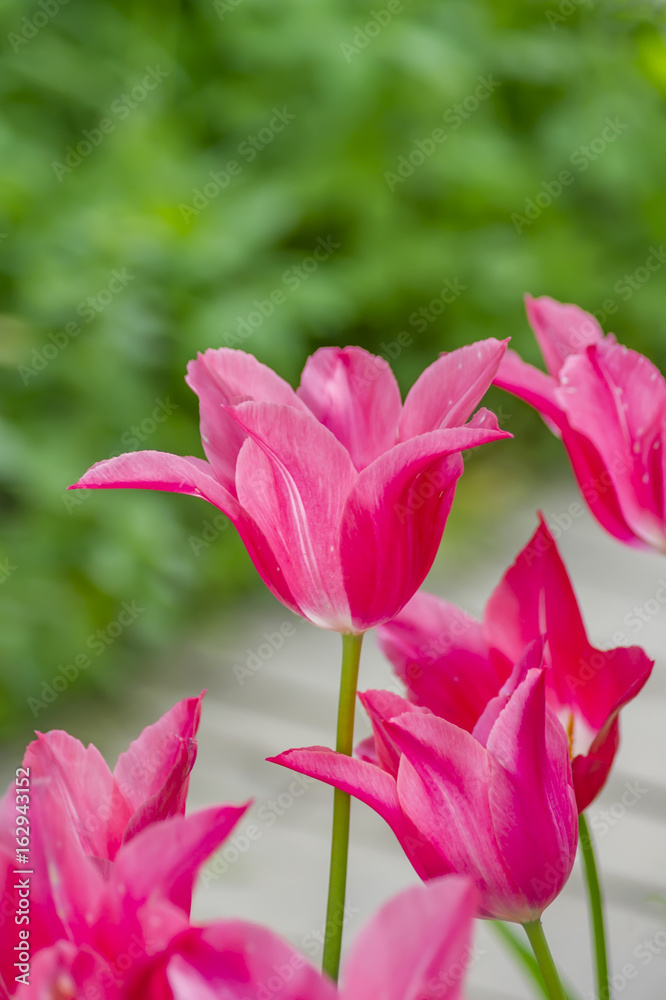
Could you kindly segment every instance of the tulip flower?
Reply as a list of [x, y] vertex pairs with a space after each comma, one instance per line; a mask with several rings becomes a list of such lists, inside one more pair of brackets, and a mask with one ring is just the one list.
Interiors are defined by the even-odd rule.
[[[199, 398], [202, 442], [207, 461], [150, 451], [121, 455], [93, 466], [73, 488], [144, 488], [191, 494], [205, 499], [225, 513], [236, 527], [263, 581], [284, 605], [316, 625], [343, 633], [343, 655], [337, 750], [350, 754], [361, 638], [368, 629], [395, 616], [418, 589], [435, 559], [463, 467], [462, 451], [508, 436], [488, 410], [475, 411], [497, 372], [507, 343], [491, 339], [443, 355], [421, 374], [403, 402], [389, 364], [358, 347], [320, 349], [307, 362], [297, 391], [249, 354], [231, 349], [209, 350], [188, 365], [188, 382]], [[335, 798], [329, 910], [337, 912], [344, 904], [350, 802]], [[340, 955], [341, 926], [326, 936], [324, 967], [336, 979]]]
[[87, 747], [66, 732], [56, 731], [37, 735], [37, 740], [28, 745], [22, 767], [30, 769], [31, 779], [48, 778], [56, 785], [86, 854], [112, 861], [122, 843], [126, 842], [151, 823], [184, 813], [190, 773], [196, 758], [197, 746], [195, 737], [199, 725], [203, 695], [179, 702], [157, 722], [146, 728], [126, 752], [120, 754], [113, 774], [95, 746]]
[[499, 429], [495, 417], [485, 409], [471, 416], [497, 373], [507, 343], [491, 339], [445, 354], [422, 373], [403, 403], [389, 364], [359, 348], [322, 348], [307, 361], [298, 391], [250, 355], [235, 349], [208, 350], [189, 365], [187, 382], [200, 398], [202, 444], [208, 460], [149, 451], [126, 454], [95, 464], [72, 488], [133, 488], [163, 490], [199, 496], [218, 507], [233, 521], [258, 571], [271, 592], [289, 608], [320, 627], [356, 635], [396, 615], [423, 581], [436, 555], [463, 465], [460, 452], [509, 435]]
[[476, 900], [473, 885], [466, 879], [450, 877], [406, 890], [385, 904], [361, 931], [346, 962], [344, 981], [340, 990], [290, 946], [269, 930], [240, 920], [221, 921], [177, 933], [150, 955], [144, 953], [122, 972], [96, 952], [63, 942], [36, 956], [31, 986], [17, 990], [16, 999], [72, 1000], [93, 996], [98, 1000], [242, 1000], [249, 997], [265, 1000], [277, 995], [283, 1000], [367, 1000], [372, 997], [394, 1000], [462, 1000], [462, 982], [472, 951], [470, 940]]
[[471, 733], [389, 692], [368, 692], [361, 697], [373, 724], [377, 762], [349, 758], [322, 747], [290, 750], [270, 760], [324, 781], [366, 802], [389, 823], [418, 874], [425, 880], [449, 873], [468, 875], [480, 892], [479, 915], [533, 925], [565, 885], [573, 865], [577, 843], [577, 814], [566, 733], [545, 702], [546, 675], [542, 663], [543, 644], [538, 640], [530, 645], [499, 693], [487, 705]]
[[544, 633], [548, 637], [545, 652], [547, 699], [568, 733], [578, 808], [582, 812], [597, 797], [607, 779], [619, 744], [619, 711], [640, 692], [648, 679], [654, 664], [639, 646], [600, 651], [589, 643], [576, 596], [554, 539], [542, 517], [537, 531], [509, 569], [487, 603], [482, 623], [435, 596], [419, 592], [394, 621], [380, 628], [380, 645], [405, 684], [411, 701], [471, 732], [489, 701], [494, 698], [528, 645]]
[[542, 351], [548, 374], [524, 362], [513, 352], [507, 352], [494, 383], [536, 407], [551, 430], [562, 439], [584, 498], [598, 521], [612, 536], [629, 545], [666, 552], [666, 537], [664, 436], [666, 432], [666, 381], [659, 371], [646, 357], [617, 343], [613, 334], [605, 335], [595, 318], [573, 305], [563, 305], [547, 297], [534, 299], [526, 297], [528, 317]]
[[[181, 702], [141, 735], [120, 758], [112, 775], [94, 746], [86, 748], [63, 731], [41, 735], [26, 751], [24, 767], [31, 777], [28, 792], [11, 787], [0, 802], [0, 921], [10, 925], [0, 950], [0, 983], [14, 984], [13, 956], [24, 924], [13, 919], [22, 913], [21, 898], [28, 898], [31, 955], [64, 940], [108, 957], [130, 947], [134, 938], [143, 939], [141, 912], [147, 904], [160, 909], [162, 922], [180, 928], [188, 925], [193, 883], [200, 864], [223, 842], [248, 807], [222, 806], [183, 816], [188, 780], [196, 749], [194, 737], [199, 721], [201, 697]], [[29, 802], [26, 813], [29, 845], [24, 863], [16, 859], [18, 796], [27, 794]], [[154, 925], [145, 932], [155, 936]], [[21, 883], [23, 868], [27, 883]]]

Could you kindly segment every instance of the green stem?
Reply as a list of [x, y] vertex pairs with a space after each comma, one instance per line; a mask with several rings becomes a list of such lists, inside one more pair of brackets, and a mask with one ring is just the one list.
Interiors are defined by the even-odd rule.
[[582, 812], [579, 817], [579, 839], [582, 853], [589, 900], [591, 927], [594, 939], [597, 979], [597, 993], [600, 1000], [609, 1000], [610, 992], [603, 898], [599, 878], [593, 843], [585, 816]]
[[538, 920], [523, 925], [539, 965], [548, 993], [550, 1000], [567, 1000], [566, 994], [561, 983], [560, 978], [543, 931], [542, 922]]
[[[488, 921], [499, 937], [504, 942], [508, 950], [514, 955], [537, 988], [542, 996], [548, 1000], [549, 994], [543, 979], [539, 965], [529, 947], [523, 944], [516, 934], [507, 923], [496, 920]], [[564, 979], [563, 984], [568, 1000], [579, 1000], [575, 990]]]
[[490, 921], [497, 934], [504, 942], [508, 948], [521, 963], [528, 974], [538, 988], [540, 993], [548, 1000], [549, 995], [542, 976], [539, 965], [534, 956], [527, 946], [523, 944], [507, 924], [497, 920]]
[[[336, 983], [338, 978], [343, 930], [347, 873], [351, 796], [335, 788], [334, 795], [333, 822], [329, 890], [323, 956], [323, 969]], [[353, 737], [357, 687], [360, 657], [363, 635], [342, 634], [343, 651], [337, 728], [336, 751], [351, 756], [353, 749]]]

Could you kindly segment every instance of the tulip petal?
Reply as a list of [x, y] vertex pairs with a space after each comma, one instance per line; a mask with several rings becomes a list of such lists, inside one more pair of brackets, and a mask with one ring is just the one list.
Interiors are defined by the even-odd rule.
[[525, 302], [528, 319], [541, 349], [549, 373], [556, 378], [569, 355], [583, 352], [587, 346], [604, 342], [606, 336], [595, 317], [573, 304], [563, 304], [547, 296], [536, 298], [526, 295]]
[[526, 363], [515, 352], [507, 351], [494, 384], [517, 396], [539, 411], [549, 429], [562, 439], [583, 495], [593, 514], [607, 531], [620, 540], [629, 544], [637, 544], [634, 533], [627, 523], [621, 508], [603, 459], [592, 442], [583, 434], [578, 433], [571, 428], [565, 408], [561, 404], [560, 388], [554, 378]]
[[622, 647], [605, 651], [593, 650], [584, 664], [577, 664], [580, 668], [575, 675], [568, 674], [571, 699], [591, 729], [600, 730], [607, 724], [609, 718], [613, 717], [641, 691], [651, 674], [654, 663], [640, 647]]
[[237, 465], [237, 484], [239, 500], [265, 536], [278, 561], [290, 592], [296, 595], [301, 613], [320, 626], [345, 631], [351, 631], [349, 606], [340, 568], [339, 533], [344, 506], [357, 475], [348, 453], [332, 434], [311, 416], [271, 404], [246, 403], [234, 408], [234, 417], [252, 437], [242, 448]]
[[464, 877], [448, 876], [406, 890], [389, 901], [375, 914], [356, 939], [345, 965], [340, 1000], [367, 1000], [374, 997], [383, 1000], [458, 1000], [462, 997], [462, 979], [471, 954], [471, 936], [477, 905], [477, 894], [472, 882]]
[[145, 728], [137, 740], [132, 742], [128, 750], [120, 755], [114, 771], [114, 776], [120, 789], [134, 814], [125, 836], [127, 841], [149, 823], [184, 813], [190, 773], [196, 757], [196, 734], [200, 720], [202, 696], [180, 701], [154, 724]]
[[511, 436], [492, 427], [466, 427], [436, 431], [400, 444], [366, 468], [359, 476], [347, 501], [342, 524], [341, 553], [345, 584], [354, 625], [360, 631], [389, 620], [397, 615], [422, 583], [435, 558], [454, 497], [456, 483], [464, 469], [460, 452], [470, 447]]
[[614, 537], [626, 544], [638, 547], [644, 546], [627, 521], [611, 476], [596, 446], [583, 434], [579, 434], [567, 426], [562, 433], [562, 441], [568, 453], [572, 468], [584, 498], [594, 516], [605, 530]]
[[402, 408], [399, 388], [389, 365], [383, 358], [377, 357], [358, 347], [335, 348], [329, 347], [320, 349], [307, 360], [297, 394], [319, 421], [332, 432], [349, 453], [356, 468], [360, 471], [394, 445], [397, 440], [397, 430]]
[[[51, 947], [42, 950], [34, 955], [31, 964], [29, 985], [20, 985], [14, 996], [15, 1000], [71, 1000], [93, 997], [97, 1000], [125, 1000], [115, 983], [111, 968], [100, 955], [88, 948], [79, 949], [67, 941], [59, 941]], [[3, 990], [0, 984], [0, 998]]]
[[261, 363], [252, 355], [236, 349], [222, 348], [207, 350], [188, 364], [186, 382], [198, 396], [200, 402], [201, 434], [205, 452], [219, 479], [230, 491], [234, 492], [236, 460], [246, 435], [225, 408], [247, 401], [269, 402], [305, 409], [290, 385], [267, 366]]
[[[101, 878], [82, 851], [74, 826], [63, 816], [60, 797], [54, 793], [49, 779], [31, 776], [30, 797], [30, 872], [29, 877], [30, 903], [29, 915], [30, 951], [33, 956], [64, 937], [73, 938], [76, 933], [84, 939], [88, 930], [83, 914], [95, 912], [102, 885]], [[19, 887], [15, 873], [16, 841], [16, 802], [13, 784], [0, 804], [2, 843], [0, 847], [0, 881], [3, 927], [0, 951], [0, 981], [15, 986], [15, 947], [20, 946], [19, 926], [14, 921], [14, 915], [19, 913]]]
[[53, 731], [41, 735], [27, 747], [23, 765], [30, 769], [33, 780], [37, 778], [49, 779], [53, 790], [59, 797], [61, 804], [61, 822], [67, 822], [75, 832], [84, 854], [105, 859], [112, 859], [121, 843], [132, 809], [113, 777], [106, 763], [95, 746], [84, 747], [81, 742], [63, 731]]
[[202, 498], [216, 506], [231, 519], [262, 579], [274, 595], [288, 607], [300, 614], [299, 608], [284, 579], [281, 568], [262, 533], [229, 490], [215, 479], [212, 467], [206, 461], [192, 457], [183, 457], [155, 451], [145, 451], [122, 455], [99, 463], [91, 467], [72, 488], [114, 488], [151, 489], [186, 494]]
[[570, 672], [573, 666], [588, 657], [591, 649], [575, 594], [555, 541], [543, 517], [539, 513], [539, 526], [533, 536], [507, 571], [487, 603], [484, 615], [484, 628], [489, 644], [514, 664], [520, 659], [526, 646], [543, 635], [548, 635], [552, 686], [564, 705], [570, 703], [563, 684], [565, 674]]
[[147, 489], [187, 494], [200, 497], [215, 505], [233, 520], [239, 516], [240, 510], [237, 499], [222, 485], [216, 480], [213, 468], [206, 461], [192, 456], [184, 457], [157, 451], [140, 451], [123, 454], [94, 464], [70, 489], [91, 489], [114, 488]]
[[490, 802], [493, 826], [501, 851], [535, 920], [559, 893], [568, 879], [574, 863], [577, 844], [577, 809], [572, 780], [567, 736], [561, 725], [546, 708], [544, 671], [532, 669], [517, 688], [498, 718], [486, 742], [491, 761]]
[[[387, 723], [387, 730], [403, 752], [398, 782], [398, 794], [403, 811], [430, 846], [432, 854], [428, 861], [427, 877], [449, 873], [467, 875], [474, 880], [480, 893], [480, 915], [516, 920], [529, 912], [499, 849], [489, 802], [491, 769], [490, 756], [472, 735], [444, 720], [431, 715], [410, 714]], [[417, 780], [413, 780], [408, 769], [403, 773], [405, 761], [412, 767]]]
[[384, 818], [398, 836], [402, 833], [402, 818], [397, 795], [395, 781], [392, 777], [377, 766], [336, 752], [328, 748], [315, 746], [307, 748], [289, 750], [267, 760], [329, 784], [363, 801]]
[[489, 699], [495, 696], [508, 674], [491, 660], [481, 624], [461, 608], [421, 590], [409, 602], [396, 618], [378, 628], [379, 645], [393, 666], [398, 677], [406, 684], [410, 701], [429, 709], [437, 715], [471, 732]]
[[90, 927], [94, 922], [102, 904], [104, 880], [94, 859], [86, 855], [75, 827], [63, 813], [61, 790], [50, 778], [41, 778], [31, 781], [31, 833], [30, 860], [34, 874], [30, 879], [31, 907], [30, 939], [33, 952], [65, 937], [78, 943], [86, 943]]
[[572, 428], [589, 439], [600, 456], [611, 480], [625, 520], [634, 533], [647, 544], [659, 547], [664, 545], [663, 513], [664, 501], [662, 474], [653, 479], [652, 452], [662, 448], [662, 430], [666, 417], [666, 384], [660, 373], [645, 357], [620, 345], [606, 344], [599, 348], [589, 348], [585, 354], [570, 357], [562, 369], [561, 387], [555, 392]]
[[530, 643], [516, 663], [511, 674], [502, 687], [497, 695], [489, 700], [473, 730], [473, 735], [483, 747], [487, 747], [488, 739], [497, 720], [516, 690], [526, 677], [528, 672], [533, 669], [541, 669], [543, 665], [544, 649], [544, 640], [542, 636]]
[[619, 720], [616, 713], [593, 741], [587, 753], [575, 756], [572, 761], [572, 769], [578, 812], [582, 813], [594, 800], [602, 790], [608, 778], [620, 741]]
[[176, 816], [145, 828], [119, 851], [111, 875], [112, 883], [123, 890], [121, 894], [139, 906], [154, 897], [166, 899], [189, 914], [193, 884], [200, 866], [220, 845], [230, 833], [249, 807], [249, 803], [243, 806], [222, 806], [203, 810], [185, 817]]
[[557, 384], [554, 378], [535, 367], [523, 361], [515, 351], [508, 350], [503, 358], [494, 381], [495, 385], [513, 394], [538, 410], [551, 431], [560, 437], [566, 425], [566, 419], [555, 395]]
[[394, 777], [398, 774], [400, 754], [387, 735], [384, 723], [394, 717], [413, 711], [420, 711], [417, 707], [400, 696], [388, 691], [379, 690], [359, 693], [359, 698], [369, 717], [373, 728], [376, 763], [385, 771]]
[[[174, 1000], [220, 1000], [220, 993], [205, 979], [203, 975], [194, 968], [179, 955], [175, 955], [170, 961], [165, 974]], [[225, 993], [228, 999], [231, 995], [228, 989], [228, 984], [225, 983]]]
[[462, 426], [477, 407], [495, 378], [508, 342], [489, 338], [443, 355], [426, 369], [413, 385], [406, 398], [399, 424], [399, 439], [403, 442], [422, 434], [440, 429]]
[[[182, 936], [176, 944], [177, 951], [167, 965], [167, 978], [174, 992], [174, 1000], [225, 1000], [244, 1000], [261, 994], [276, 977], [280, 979], [279, 996], [281, 1000], [335, 1000], [337, 992], [332, 982], [326, 978], [288, 944], [270, 930], [241, 920], [217, 921], [199, 929], [193, 929]], [[195, 986], [205, 986], [204, 992], [197, 992]]]

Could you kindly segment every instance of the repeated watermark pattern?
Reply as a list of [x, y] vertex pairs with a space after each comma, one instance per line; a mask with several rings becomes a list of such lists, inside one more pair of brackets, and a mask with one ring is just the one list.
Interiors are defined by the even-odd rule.
[[578, 176], [585, 171], [630, 127], [629, 123], [624, 122], [618, 117], [606, 118], [600, 133], [587, 143], [578, 147], [570, 154], [569, 161], [576, 171], [575, 173], [568, 169], [561, 170], [555, 179], [541, 181], [540, 189], [533, 197], [525, 199], [522, 213], [511, 213], [511, 220], [517, 232], [521, 233], [542, 215], [563, 193], [565, 189], [573, 184]]
[[275, 653], [283, 647], [286, 640], [296, 635], [296, 629], [292, 622], [286, 621], [281, 624], [279, 630], [263, 633], [263, 642], [254, 650], [248, 648], [244, 664], [235, 663], [232, 668], [239, 685], [243, 686], [248, 678], [252, 678], [271, 660]]
[[627, 813], [631, 809], [649, 793], [649, 789], [643, 786], [639, 780], [624, 783], [624, 790], [617, 800], [608, 807], [596, 810], [591, 816], [591, 828], [598, 837], [603, 837], [625, 817]]
[[43, 681], [38, 696], [28, 696], [27, 703], [35, 718], [55, 702], [58, 698], [70, 685], [76, 681], [82, 672], [90, 668], [94, 657], [99, 657], [115, 642], [117, 638], [133, 625], [145, 609], [137, 604], [136, 600], [122, 602], [120, 613], [103, 628], [97, 629], [86, 638], [84, 645], [86, 650], [80, 652], [68, 663], [59, 665], [56, 673], [50, 682]]
[[341, 42], [339, 47], [347, 63], [351, 62], [354, 57], [362, 53], [371, 43], [392, 21], [395, 15], [402, 13], [405, 9], [402, 0], [388, 0], [386, 7], [378, 10], [374, 9], [370, 10], [370, 19], [364, 24], [355, 26], [351, 41]]
[[[106, 460], [137, 449], [149, 439], [166, 420], [179, 408], [179, 404], [173, 403], [168, 396], [166, 400], [156, 399], [152, 412], [138, 424], [134, 425], [121, 435], [120, 442], [123, 448], [108, 455]], [[99, 491], [86, 487], [73, 490], [66, 490], [60, 496], [67, 511], [70, 515], [83, 504], [91, 496]]]
[[202, 187], [197, 187], [192, 190], [191, 204], [181, 202], [178, 207], [183, 221], [189, 223], [195, 218], [224, 190], [230, 185], [233, 179], [240, 176], [246, 164], [252, 163], [261, 152], [292, 122], [297, 118], [296, 114], [289, 112], [286, 106], [281, 108], [276, 107], [272, 108], [272, 116], [265, 126], [255, 134], [249, 134], [237, 145], [237, 153], [240, 158], [229, 160], [221, 170], [210, 171]]
[[106, 116], [100, 120], [94, 128], [81, 131], [82, 139], [74, 146], [70, 145], [66, 146], [63, 161], [53, 161], [51, 166], [59, 182], [74, 171], [104, 140], [106, 136], [116, 131], [119, 123], [127, 119], [135, 109], [143, 103], [152, 91], [156, 89], [170, 74], [170, 70], [164, 70], [159, 65], [154, 67], [146, 66], [144, 77], [128, 93], [124, 93], [112, 101], [109, 110], [112, 117]]
[[235, 330], [222, 332], [222, 340], [225, 346], [235, 348], [243, 346], [247, 341], [266, 320], [273, 315], [275, 309], [285, 304], [287, 300], [287, 293], [293, 293], [316, 272], [322, 263], [327, 260], [340, 248], [341, 244], [334, 241], [330, 233], [326, 238], [319, 236], [316, 241], [312, 253], [298, 263], [285, 270], [281, 276], [281, 287], [274, 288], [265, 299], [255, 299], [252, 303], [253, 309], [245, 316], [237, 316]]
[[661, 956], [666, 949], [666, 930], [659, 930], [650, 938], [643, 939], [633, 950], [633, 958], [637, 961], [625, 963], [622, 968], [610, 976], [609, 988], [602, 991], [601, 996], [597, 991], [591, 990], [586, 995], [586, 1000], [611, 1000], [625, 989], [629, 983], [639, 977], [641, 969], [650, 965], [656, 957]]
[[[71, 320], [61, 330], [47, 334], [49, 342], [41, 348], [32, 348], [30, 364], [19, 365], [17, 369], [24, 386], [47, 368], [51, 361], [55, 360], [83, 330], [82, 324]], [[79, 303], [75, 311], [83, 319], [83, 324], [88, 325], [113, 302], [116, 297], [135, 279], [135, 275], [129, 273], [127, 268], [112, 270], [109, 280], [105, 286]]]
[[29, 17], [25, 16], [21, 20], [16, 32], [9, 32], [7, 37], [14, 53], [18, 52], [38, 35], [40, 31], [56, 17], [62, 6], [66, 5], [71, 0], [38, 0], [37, 6], [41, 9], [36, 11]]
[[268, 830], [275, 826], [279, 819], [284, 816], [315, 782], [315, 779], [298, 773], [286, 788], [273, 799], [269, 799], [259, 807], [256, 813], [256, 821], [249, 823], [226, 840], [224, 845], [207, 864], [201, 874], [201, 883], [206, 889], [221, 877], [249, 851], [254, 843], [258, 842]]
[[412, 177], [415, 171], [447, 141], [450, 132], [455, 132], [491, 95], [502, 83], [493, 79], [492, 75], [478, 76], [478, 84], [472, 93], [442, 114], [443, 121], [450, 126], [449, 132], [441, 127], [436, 127], [425, 138], [414, 140], [411, 151], [399, 157], [395, 171], [385, 171], [384, 177], [391, 192], [400, 184]]

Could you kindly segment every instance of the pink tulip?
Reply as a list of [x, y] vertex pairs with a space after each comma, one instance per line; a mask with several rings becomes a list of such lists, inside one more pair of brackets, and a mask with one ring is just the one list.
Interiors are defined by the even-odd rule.
[[511, 435], [501, 431], [493, 414], [483, 409], [468, 421], [498, 371], [507, 343], [490, 339], [444, 355], [422, 373], [403, 403], [389, 364], [359, 348], [323, 348], [308, 360], [297, 391], [249, 354], [231, 349], [210, 350], [189, 364], [188, 382], [200, 399], [202, 442], [208, 461], [149, 451], [123, 455], [94, 465], [73, 488], [144, 488], [191, 494], [207, 499], [233, 521], [258, 571], [271, 592], [290, 609], [323, 628], [358, 634], [396, 615], [424, 580], [437, 551], [463, 466], [461, 451]]
[[31, 988], [20, 987], [15, 1000], [78, 1000], [79, 996], [99, 1000], [241, 1000], [279, 996], [281, 1000], [416, 1000], [462, 1000], [461, 984], [472, 952], [470, 940], [477, 895], [468, 879], [450, 877], [406, 890], [385, 904], [363, 929], [350, 950], [340, 991], [289, 945], [267, 929], [237, 920], [212, 923], [204, 927], [191, 927], [174, 936], [161, 948], [118, 975], [118, 969], [93, 950], [62, 942], [36, 957]]
[[555, 542], [542, 518], [538, 530], [500, 582], [487, 604], [482, 624], [451, 604], [423, 592], [418, 593], [395, 620], [380, 628], [379, 643], [408, 689], [409, 700], [471, 732], [490, 701], [495, 697], [529, 644], [544, 634], [548, 637], [545, 651], [547, 700], [568, 733], [573, 775], [579, 811], [583, 811], [596, 797], [607, 780], [619, 742], [619, 711], [643, 689], [654, 664], [639, 647], [597, 650], [589, 642], [573, 588]]
[[14, 947], [19, 944], [21, 926], [13, 918], [20, 910], [20, 871], [26, 869], [30, 893], [30, 946], [32, 955], [63, 941], [96, 951], [109, 960], [140, 939], [159, 933], [154, 925], [144, 929], [141, 916], [146, 905], [159, 914], [163, 930], [168, 926], [170, 933], [188, 926], [193, 883], [200, 865], [225, 839], [248, 807], [222, 806], [183, 817], [188, 781], [196, 750], [195, 735], [199, 720], [201, 697], [180, 702], [153, 726], [148, 727], [119, 759], [113, 775], [93, 745], [86, 749], [66, 733], [56, 731], [39, 737], [26, 751], [24, 766], [30, 770], [29, 803], [29, 865], [16, 864], [17, 799], [13, 784], [0, 803], [0, 923], [5, 925], [0, 946], [0, 980], [9, 989], [14, 982]]
[[[110, 970], [114, 985], [124, 981], [129, 972], [138, 976], [153, 953], [159, 952], [177, 934], [188, 928], [193, 884], [201, 864], [223, 843], [248, 807], [225, 806], [212, 808], [184, 817], [179, 815], [149, 825], [120, 847], [112, 864], [84, 854], [79, 837], [63, 808], [61, 796], [49, 780], [36, 781], [31, 791], [31, 866], [27, 877], [30, 888], [30, 954], [37, 960], [44, 950], [53, 949], [59, 963], [83, 954], [95, 956], [95, 962]], [[15, 950], [20, 944], [19, 927], [12, 924], [0, 943], [0, 978], [10, 993], [15, 986]], [[9, 894], [14, 914], [19, 911], [18, 893]], [[12, 875], [11, 887], [23, 876]]]
[[595, 319], [574, 305], [563, 305], [545, 296], [536, 300], [527, 296], [527, 314], [544, 356], [548, 374], [522, 361], [515, 352], [507, 352], [494, 383], [536, 407], [552, 431], [562, 438], [584, 498], [598, 521], [613, 536], [630, 545], [666, 552], [665, 462], [663, 442], [666, 431], [666, 382], [657, 368], [644, 356], [617, 343], [613, 334], [605, 335]]
[[322, 747], [286, 751], [272, 761], [329, 783], [369, 804], [389, 823], [418, 874], [425, 880], [452, 872], [470, 876], [480, 892], [479, 915], [523, 923], [533, 922], [561, 891], [573, 867], [577, 842], [577, 813], [565, 731], [546, 705], [541, 642], [532, 643], [497, 697], [490, 700], [471, 733], [388, 692], [368, 692], [361, 698], [370, 716], [375, 737], [376, 761], [349, 758]]
[[150, 824], [174, 815], [184, 815], [190, 774], [196, 758], [196, 734], [200, 721], [202, 696], [179, 702], [154, 724], [146, 728], [126, 752], [120, 755], [113, 774], [94, 745], [87, 747], [66, 732], [56, 730], [39, 736], [26, 750], [23, 766], [30, 769], [32, 779], [48, 778], [56, 785], [86, 854], [112, 861], [121, 845]]

